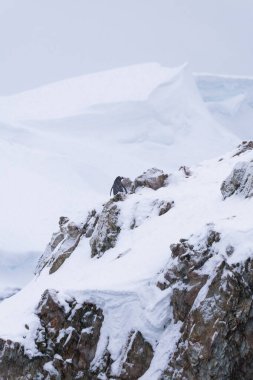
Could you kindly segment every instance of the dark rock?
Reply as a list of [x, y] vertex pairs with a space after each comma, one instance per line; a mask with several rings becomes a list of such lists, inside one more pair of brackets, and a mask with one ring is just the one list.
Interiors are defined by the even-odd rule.
[[234, 247], [233, 246], [229, 244], [226, 248], [226, 253], [229, 257], [230, 256], [234, 253]]
[[107, 347], [97, 367], [93, 368], [91, 364], [95, 356], [102, 326], [104, 320], [103, 311], [94, 304], [84, 302], [80, 304], [73, 298], [68, 297], [64, 304], [60, 303], [58, 291], [46, 290], [43, 295], [37, 309], [37, 315], [41, 324], [36, 333], [35, 342], [38, 352], [32, 357], [27, 356], [21, 344], [0, 339], [0, 380], [7, 380], [50, 379], [57, 380], [66, 379], [97, 380], [101, 378], [112, 379], [112, 378], [137, 380], [148, 369], [153, 357], [153, 350], [151, 346], [144, 338], [140, 332], [136, 331], [131, 333], [126, 347], [122, 347], [124, 362], [122, 362], [122, 373], [116, 377], [111, 375], [111, 366], [113, 362]]
[[141, 333], [138, 331], [130, 334], [129, 341], [127, 348], [127, 354], [125, 362], [123, 363], [122, 372], [120, 375], [120, 379], [125, 380], [137, 380], [146, 372], [149, 367], [154, 354], [152, 347], [143, 337]]
[[59, 224], [60, 228], [64, 226], [65, 224], [69, 222], [69, 218], [67, 217], [61, 216], [59, 219]]
[[199, 304], [187, 316], [182, 327], [182, 334], [175, 353], [169, 362], [168, 369], [161, 378], [165, 379], [184, 378], [192, 380], [211, 379], [251, 379], [253, 374], [253, 368], [252, 364], [253, 354], [253, 318], [252, 295], [247, 284], [239, 273], [235, 271], [223, 261], [217, 268], [212, 280], [207, 290]]
[[176, 259], [175, 264], [164, 271], [164, 280], [157, 283], [158, 287], [162, 290], [172, 286], [173, 290], [171, 300], [171, 304], [173, 307], [173, 314], [175, 322], [179, 321], [184, 321], [190, 310], [200, 290], [204, 285], [209, 277], [205, 274], [202, 274], [196, 271], [202, 268], [206, 261], [210, 259], [215, 252], [214, 244], [220, 240], [220, 234], [213, 230], [209, 230], [206, 237], [202, 241], [200, 244], [195, 247], [186, 240], [182, 238], [180, 243], [171, 245], [171, 252], [172, 258]]
[[161, 201], [159, 205], [159, 216], [163, 215], [169, 211], [173, 206], [174, 208], [174, 201], [169, 202], [167, 201]]
[[188, 178], [192, 175], [192, 172], [189, 167], [185, 166], [181, 166], [179, 169], [179, 171], [181, 171], [187, 179]]

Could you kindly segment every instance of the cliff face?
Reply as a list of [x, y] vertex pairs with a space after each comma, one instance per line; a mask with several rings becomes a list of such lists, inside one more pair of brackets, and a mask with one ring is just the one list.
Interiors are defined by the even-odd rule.
[[[174, 379], [196, 380], [209, 379], [252, 379], [253, 375], [253, 250], [253, 238], [251, 221], [253, 178], [251, 171], [252, 143], [243, 143], [234, 154], [229, 154], [218, 160], [210, 161], [188, 171], [180, 171], [169, 176], [159, 170], [151, 169], [133, 181], [127, 180], [129, 195], [118, 194], [96, 210], [91, 211], [83, 222], [75, 223], [64, 217], [59, 218], [59, 232], [54, 234], [38, 264], [34, 281], [18, 294], [2, 303], [0, 309], [0, 325], [4, 324], [3, 318], [15, 308], [15, 299], [21, 309], [14, 318], [10, 315], [9, 331], [0, 330], [0, 379], [93, 379], [165, 380]], [[29, 304], [24, 303], [28, 293], [32, 296]]]

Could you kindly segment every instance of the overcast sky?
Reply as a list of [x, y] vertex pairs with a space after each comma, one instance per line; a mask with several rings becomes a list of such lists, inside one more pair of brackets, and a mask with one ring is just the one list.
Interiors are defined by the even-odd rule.
[[188, 61], [193, 71], [247, 75], [253, 75], [253, 0], [0, 0], [0, 94], [8, 94], [31, 88], [49, 82], [69, 77], [130, 64], [155, 61], [168, 66], [176, 66]]

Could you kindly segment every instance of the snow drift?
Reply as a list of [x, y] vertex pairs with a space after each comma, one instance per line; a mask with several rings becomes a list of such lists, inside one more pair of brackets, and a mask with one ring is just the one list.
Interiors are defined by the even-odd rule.
[[207, 74], [196, 74], [195, 77], [198, 88], [208, 108], [215, 119], [242, 139], [252, 139], [253, 96], [253, 78], [249, 77], [243, 77]]

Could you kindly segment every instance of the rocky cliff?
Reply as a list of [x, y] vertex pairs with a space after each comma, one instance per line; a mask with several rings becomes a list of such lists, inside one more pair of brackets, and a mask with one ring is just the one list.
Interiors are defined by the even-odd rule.
[[[34, 281], [19, 293], [0, 305], [0, 324], [5, 325], [0, 330], [0, 379], [38, 379], [60, 379], [189, 380], [215, 379], [220, 380], [253, 378], [253, 248], [252, 223], [251, 219], [253, 186], [252, 162], [253, 158], [252, 142], [241, 144], [236, 151], [193, 168], [168, 175], [157, 169], [150, 169], [133, 181], [126, 179], [128, 195], [118, 194], [102, 205], [92, 210], [82, 222], [72, 222], [66, 216], [59, 219], [59, 231], [54, 233], [37, 266]], [[10, 314], [15, 308], [15, 301], [20, 309], [14, 317]], [[3, 318], [10, 315], [9, 325]], [[31, 298], [30, 303], [25, 300], [28, 294]]]

